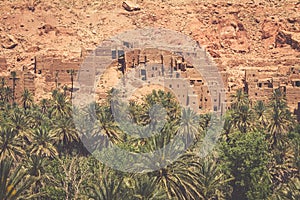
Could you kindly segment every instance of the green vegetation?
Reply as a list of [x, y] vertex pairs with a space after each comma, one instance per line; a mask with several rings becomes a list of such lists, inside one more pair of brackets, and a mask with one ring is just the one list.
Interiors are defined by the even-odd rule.
[[[0, 89], [0, 200], [19, 199], [74, 199], [117, 200], [123, 199], [142, 200], [176, 199], [181, 200], [203, 199], [207, 200], [226, 199], [238, 200], [243, 199], [300, 199], [299, 161], [300, 126], [295, 121], [287, 106], [284, 95], [276, 89], [268, 104], [261, 102], [251, 102], [241, 90], [233, 98], [232, 109], [226, 113], [223, 131], [213, 152], [204, 158], [197, 154], [213, 117], [211, 114], [199, 115], [188, 109], [181, 109], [172, 94], [161, 91], [154, 91], [145, 97], [142, 103], [130, 102], [128, 107], [118, 100], [117, 91], [111, 90], [106, 104], [100, 105], [92, 103], [82, 111], [72, 108], [69, 98], [62, 92], [54, 90], [50, 99], [44, 99], [37, 104], [33, 102], [33, 97], [28, 90], [24, 90], [18, 106], [15, 102], [14, 89], [9, 88], [2, 80]], [[152, 165], [155, 170], [138, 173], [121, 172], [106, 166], [93, 157], [80, 140], [84, 136], [91, 137], [90, 149], [99, 149], [99, 153], [110, 154], [100, 149], [115, 145], [128, 152], [139, 153], [151, 152], [170, 144], [169, 148], [165, 148], [157, 155], [149, 156], [139, 166], [132, 164], [132, 168], [140, 169]], [[174, 153], [174, 149], [186, 149], [173, 163], [163, 158]], [[153, 112], [161, 107], [166, 111], [158, 115]], [[172, 142], [175, 137], [181, 137], [185, 142]], [[112, 110], [119, 111], [120, 115], [114, 117]], [[133, 162], [133, 158], [126, 157], [128, 163]], [[73, 119], [72, 112], [76, 112], [77, 118]], [[137, 138], [136, 135], [143, 135], [145, 138]], [[122, 112], [126, 107], [129, 112]], [[17, 78], [12, 73], [12, 79]], [[145, 134], [151, 132], [151, 137]]]

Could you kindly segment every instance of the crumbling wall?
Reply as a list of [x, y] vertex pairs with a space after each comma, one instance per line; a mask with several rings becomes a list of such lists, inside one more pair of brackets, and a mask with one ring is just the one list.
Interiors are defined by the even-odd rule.
[[245, 79], [244, 83], [245, 83], [244, 87], [249, 96], [253, 100], [259, 100], [268, 101], [272, 94], [274, 89], [281, 88], [285, 94], [288, 105], [292, 110], [297, 108], [298, 104], [300, 101], [300, 67], [281, 67], [272, 70], [268, 69], [264, 69], [266, 70], [256, 68], [254, 69], [247, 69], [245, 72]]
[[4, 71], [7, 70], [7, 63], [5, 58], [1, 57], [0, 58], [0, 71]]
[[71, 82], [71, 70], [74, 70], [74, 80], [76, 80], [76, 77], [80, 68], [80, 65], [82, 60], [80, 59], [76, 59], [65, 61], [59, 58], [56, 58], [44, 56], [39, 56], [34, 60], [36, 61], [35, 66], [35, 73], [40, 74], [42, 74], [45, 78], [46, 82], [55, 82], [59, 86], [72, 83]]

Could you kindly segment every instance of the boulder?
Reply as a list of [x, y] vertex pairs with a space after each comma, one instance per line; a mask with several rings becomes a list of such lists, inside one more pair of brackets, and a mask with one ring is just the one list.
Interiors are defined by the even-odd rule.
[[292, 48], [298, 51], [300, 51], [300, 33], [291, 32], [285, 31], [279, 31], [276, 37], [276, 42], [275, 40], [276, 47], [280, 47], [285, 45], [286, 44], [290, 45]]
[[139, 5], [136, 4], [130, 1], [124, 1], [122, 5], [125, 10], [129, 11], [133, 11], [140, 10], [140, 9]]
[[265, 20], [262, 24], [261, 30], [262, 34], [261, 39], [267, 39], [272, 37], [274, 38], [278, 32], [279, 26], [277, 22], [273, 22], [268, 20]]

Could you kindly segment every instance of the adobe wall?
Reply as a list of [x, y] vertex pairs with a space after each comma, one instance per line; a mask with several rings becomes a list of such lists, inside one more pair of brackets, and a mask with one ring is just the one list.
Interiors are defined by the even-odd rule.
[[35, 68], [34, 70], [36, 74], [40, 74], [44, 76], [47, 83], [48, 82], [57, 83], [58, 85], [59, 86], [72, 83], [71, 82], [71, 78], [70, 71], [74, 70], [75, 74], [74, 76], [74, 80], [76, 80], [76, 75], [77, 75], [80, 68], [80, 65], [82, 60], [80, 59], [76, 59], [72, 60], [64, 61], [62, 59], [45, 56], [37, 56], [35, 59]]
[[300, 100], [300, 67], [280, 67], [271, 70], [269, 69], [264, 70], [256, 68], [252, 69], [247, 69], [245, 72], [245, 85], [244, 87], [248, 94], [250, 99], [268, 101], [272, 94], [275, 88], [281, 88], [285, 94], [288, 105], [292, 110], [296, 109]]
[[7, 70], [7, 63], [5, 58], [4, 57], [0, 57], [0, 71], [4, 71]]
[[[125, 54], [125, 58], [118, 64], [126, 67], [125, 72], [132, 70], [130, 69], [140, 70], [136, 76], [142, 80], [150, 83], [163, 77], [163, 83], [165, 87], [172, 90], [177, 98], [183, 106], [189, 106], [199, 113], [204, 113], [213, 110], [223, 112], [226, 110], [226, 102], [220, 97], [227, 91], [221, 91], [218, 85], [215, 84], [214, 72], [212, 71], [211, 77], [205, 77], [209, 80], [214, 81], [209, 84], [206, 79], [202, 77], [201, 73], [190, 64], [185, 61], [184, 58], [174, 53], [155, 49], [149, 49], [141, 50], [137, 49]], [[227, 82], [228, 74], [224, 71], [219, 75], [223, 80], [225, 89], [228, 86]], [[210, 72], [210, 66], [205, 59], [201, 63], [207, 66], [201, 66], [208, 72]]]

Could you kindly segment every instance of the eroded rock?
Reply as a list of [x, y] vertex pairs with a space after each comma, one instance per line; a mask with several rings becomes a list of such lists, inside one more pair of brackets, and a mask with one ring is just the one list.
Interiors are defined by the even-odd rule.
[[135, 11], [140, 10], [140, 9], [139, 5], [136, 4], [130, 1], [124, 1], [122, 4], [123, 8], [128, 11]]
[[291, 32], [285, 31], [279, 31], [276, 37], [276, 43], [275, 41], [276, 47], [281, 47], [285, 45], [286, 44], [290, 45], [292, 48], [298, 51], [300, 51], [300, 33]]

